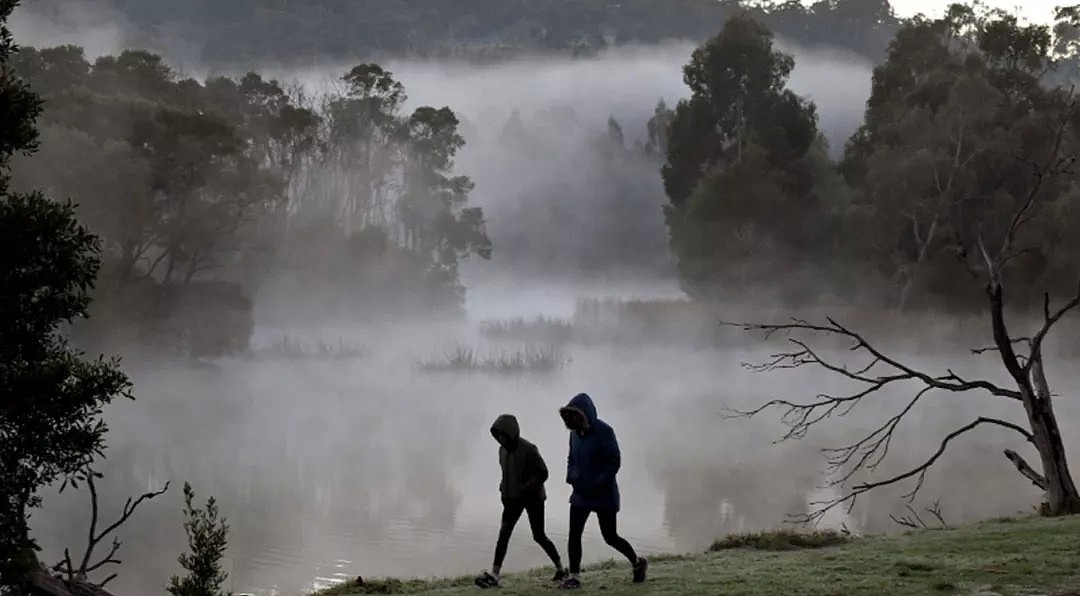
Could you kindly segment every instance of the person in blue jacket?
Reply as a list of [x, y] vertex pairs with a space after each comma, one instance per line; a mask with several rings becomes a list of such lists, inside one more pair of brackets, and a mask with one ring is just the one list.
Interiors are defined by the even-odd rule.
[[559, 412], [570, 433], [568, 462], [566, 482], [572, 486], [568, 547], [570, 575], [561, 584], [561, 589], [576, 589], [581, 587], [579, 576], [582, 556], [582, 535], [590, 513], [596, 513], [602, 535], [606, 543], [628, 559], [632, 566], [634, 584], [646, 581], [647, 559], [637, 556], [633, 547], [617, 533], [617, 514], [620, 508], [620, 496], [616, 478], [621, 465], [621, 456], [614, 430], [599, 418], [592, 400], [586, 393], [578, 393]]

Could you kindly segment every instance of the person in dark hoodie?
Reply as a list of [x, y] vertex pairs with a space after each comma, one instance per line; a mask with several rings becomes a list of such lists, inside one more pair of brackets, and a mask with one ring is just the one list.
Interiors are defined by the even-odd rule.
[[503, 506], [501, 525], [496, 545], [493, 564], [490, 572], [486, 572], [476, 578], [475, 583], [482, 588], [498, 587], [500, 583], [500, 572], [513, 530], [523, 512], [527, 513], [534, 541], [540, 545], [557, 568], [552, 582], [560, 582], [568, 576], [555, 546], [545, 533], [544, 524], [545, 519], [544, 504], [546, 497], [544, 485], [549, 475], [548, 469], [536, 446], [520, 436], [519, 423], [513, 415], [503, 414], [498, 417], [489, 430], [500, 446], [499, 460], [502, 471], [500, 489]]
[[614, 430], [599, 418], [592, 400], [586, 393], [579, 393], [566, 406], [560, 409], [560, 415], [570, 433], [567, 473], [566, 481], [573, 489], [570, 501], [570, 515], [568, 548], [570, 568], [569, 575], [561, 584], [561, 589], [576, 589], [582, 587], [579, 577], [582, 554], [582, 535], [590, 513], [596, 513], [602, 535], [606, 543], [628, 559], [632, 566], [634, 583], [643, 583], [646, 579], [648, 560], [637, 556], [633, 547], [617, 533], [617, 514], [620, 509], [620, 497], [616, 476], [621, 466], [621, 454]]

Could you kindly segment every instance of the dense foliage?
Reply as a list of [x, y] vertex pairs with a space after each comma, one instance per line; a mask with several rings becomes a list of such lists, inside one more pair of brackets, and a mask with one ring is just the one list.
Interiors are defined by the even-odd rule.
[[60, 327], [86, 315], [99, 263], [97, 239], [78, 223], [71, 203], [52, 201], [39, 192], [12, 192], [8, 170], [10, 158], [16, 153], [31, 154], [36, 147], [35, 120], [40, 110], [40, 99], [13, 73], [10, 62], [16, 48], [5, 23], [18, 1], [0, 0], [0, 229], [0, 479], [0, 591], [23, 584], [34, 569], [36, 544], [29, 532], [28, 517], [41, 503], [40, 491], [58, 480], [80, 474], [102, 450], [107, 429], [101, 418], [102, 408], [116, 397], [126, 395], [131, 384], [113, 361], [88, 360], [68, 346]]
[[663, 179], [671, 203], [666, 211], [673, 250], [686, 291], [698, 299], [717, 299], [750, 286], [788, 286], [800, 292], [805, 288], [786, 274], [805, 270], [805, 262], [822, 262], [840, 256], [834, 251], [839, 202], [843, 197], [825, 154], [825, 142], [817, 128], [815, 106], [784, 87], [793, 66], [793, 59], [774, 48], [771, 32], [748, 16], [730, 19], [719, 35], [695, 51], [684, 75], [692, 96], [678, 104], [671, 121]]
[[[675, 110], [664, 173], [672, 244], [685, 288], [697, 298], [719, 298], [730, 288], [750, 284], [789, 288], [805, 279], [797, 300], [812, 298], [811, 289], [827, 288], [849, 300], [873, 297], [900, 307], [984, 308], [983, 283], [971, 283], [984, 258], [983, 247], [1000, 243], [1017, 206], [1032, 200], [1014, 244], [1023, 247], [1003, 273], [1011, 288], [1012, 307], [1030, 304], [1046, 291], [1073, 287], [1080, 258], [1075, 236], [1077, 179], [1071, 165], [1080, 148], [1074, 138], [1075, 108], [1070, 91], [1055, 86], [1072, 57], [1054, 43], [1074, 27], [1066, 19], [1056, 27], [1022, 24], [1012, 15], [956, 5], [941, 20], [917, 19], [902, 27], [875, 73], [863, 125], [846, 146], [842, 162], [835, 167], [823, 159], [812, 106], [783, 87], [793, 61], [773, 47], [771, 33], [752, 20], [739, 17], [695, 53], [684, 75], [693, 95]], [[1044, 170], [1038, 167], [1051, 153], [1060, 156]]]
[[184, 484], [184, 509], [185, 521], [184, 526], [190, 551], [179, 556], [178, 561], [187, 574], [182, 577], [173, 575], [166, 590], [171, 596], [223, 596], [222, 587], [228, 576], [222, 565], [222, 561], [227, 548], [228, 525], [224, 517], [220, 517], [218, 506], [214, 497], [208, 497], [205, 507], [195, 507], [195, 493], [189, 483]]
[[482, 211], [466, 206], [472, 181], [452, 173], [454, 156], [464, 143], [453, 111], [423, 107], [403, 115], [404, 89], [390, 73], [375, 65], [359, 65], [342, 77], [342, 87], [307, 102], [254, 72], [239, 79], [216, 77], [201, 83], [179, 77], [159, 56], [138, 50], [88, 61], [80, 48], [66, 46], [48, 49], [25, 49], [17, 55], [16, 71], [45, 97], [41, 158], [16, 164], [16, 182], [76, 199], [81, 219], [104, 241], [105, 282], [99, 296], [109, 334], [146, 340], [181, 339], [180, 348], [195, 354], [222, 354], [245, 348], [252, 326], [250, 293], [263, 284], [287, 284], [318, 311], [321, 285], [331, 284], [343, 304], [361, 304], [365, 312], [441, 312], [458, 309], [463, 296], [457, 273], [458, 260], [470, 254], [490, 256]]

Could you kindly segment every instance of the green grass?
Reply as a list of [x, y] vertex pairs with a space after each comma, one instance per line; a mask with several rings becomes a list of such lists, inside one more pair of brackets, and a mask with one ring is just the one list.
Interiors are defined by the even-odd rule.
[[[651, 560], [649, 581], [642, 585], [631, 584], [628, 564], [607, 563], [592, 567], [583, 574], [584, 592], [609, 595], [768, 596], [821, 596], [874, 595], [923, 596], [932, 594], [1061, 595], [1080, 590], [1080, 516], [1061, 519], [996, 520], [969, 527], [912, 531], [896, 536], [855, 538], [827, 533], [816, 533], [800, 539], [785, 531], [725, 538], [711, 553], [679, 557], [656, 557]], [[319, 594], [345, 596], [375, 593], [419, 594], [429, 596], [461, 596], [477, 594], [470, 577], [450, 580], [367, 582], [366, 590], [342, 586]], [[537, 596], [551, 593], [549, 569], [505, 576], [499, 595]]]

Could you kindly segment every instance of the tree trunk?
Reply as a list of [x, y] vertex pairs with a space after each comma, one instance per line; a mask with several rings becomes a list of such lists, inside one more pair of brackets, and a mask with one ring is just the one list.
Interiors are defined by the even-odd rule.
[[993, 332], [996, 346], [1004, 364], [1017, 384], [1032, 434], [1030, 440], [1039, 452], [1047, 499], [1044, 514], [1054, 516], [1080, 513], [1080, 496], [1067, 465], [1067, 457], [1053, 409], [1051, 392], [1045, 375], [1041, 350], [1037, 347], [1029, 357], [1031, 362], [1030, 371], [1022, 365], [1013, 348], [1013, 342], [1008, 333], [1004, 318], [1004, 303], [1002, 286], [996, 272], [992, 271], [989, 292]]
[[905, 275], [905, 279], [900, 289], [898, 305], [898, 310], [902, 313], [907, 311], [908, 303], [910, 298], [910, 294], [914, 286], [914, 272], [909, 272]]
[[904, 278], [899, 297], [899, 312], [906, 312], [912, 290], [914, 290], [918, 275], [923, 264], [927, 259], [930, 247], [935, 238], [939, 219], [936, 215], [932, 220], [925, 238], [921, 235], [918, 220], [915, 216], [911, 216], [913, 239], [917, 248], [916, 260], [901, 268]]
[[1047, 501], [1044, 514], [1054, 516], [1076, 514], [1080, 513], [1080, 494], [1072, 477], [1068, 466], [1066, 454], [1053, 409], [1051, 394], [1043, 371], [1041, 354], [1035, 354], [1030, 377], [1035, 392], [1025, 396], [1024, 403], [1033, 437], [1033, 442], [1039, 453], [1046, 482], [1046, 493]]

